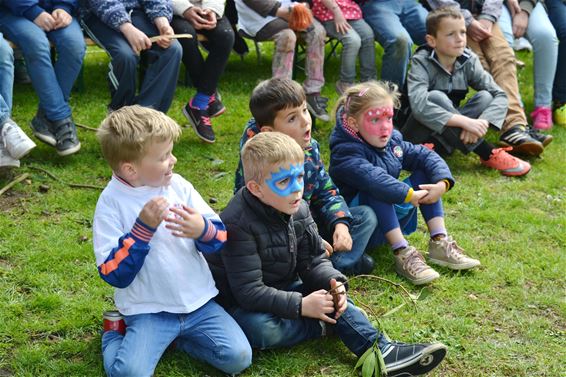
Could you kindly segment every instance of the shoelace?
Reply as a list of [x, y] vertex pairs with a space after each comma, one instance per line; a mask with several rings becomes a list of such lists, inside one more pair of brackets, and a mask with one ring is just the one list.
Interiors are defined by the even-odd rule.
[[21, 133], [16, 129], [16, 127], [8, 123], [8, 124], [3, 127], [6, 127], [5, 136], [3, 139], [5, 145], [7, 143], [7, 139], [13, 139], [14, 144], [18, 144], [24, 142], [25, 142], [25, 140]]
[[215, 94], [212, 94], [209, 99], [208, 103], [209, 105], [214, 102], [216, 101], [216, 97]]
[[429, 268], [425, 261], [424, 257], [418, 252], [416, 250], [412, 250], [407, 256], [403, 264], [403, 268], [411, 273], [418, 273], [423, 271]]
[[456, 241], [451, 238], [453, 237], [450, 237], [446, 239], [448, 245], [447, 250], [447, 255], [448, 257], [452, 257], [457, 260], [461, 260], [465, 258], [465, 256], [463, 253], [464, 250], [457, 245]]
[[210, 117], [206, 116], [201, 116], [201, 120], [204, 125], [209, 126], [211, 127], [212, 125], [210, 121]]
[[501, 163], [503, 166], [504, 164], [503, 169], [511, 168], [515, 166], [516, 164], [516, 159], [512, 156], [506, 152], [512, 150], [512, 147], [505, 147], [503, 148], [498, 148], [493, 150], [491, 159], [492, 159], [497, 163]]

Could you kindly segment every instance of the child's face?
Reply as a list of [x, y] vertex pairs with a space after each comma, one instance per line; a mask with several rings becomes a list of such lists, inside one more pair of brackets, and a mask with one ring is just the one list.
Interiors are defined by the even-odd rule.
[[436, 52], [440, 57], [444, 57], [454, 59], [462, 55], [467, 43], [465, 22], [463, 18], [444, 17], [439, 23], [436, 36], [428, 35], [426, 36], [427, 42]]
[[297, 107], [291, 107], [283, 109], [277, 112], [272, 126], [266, 126], [261, 128], [262, 131], [275, 131], [283, 133], [293, 138], [302, 148], [306, 148], [311, 143], [311, 127], [312, 121], [306, 102]]
[[364, 109], [351, 123], [352, 128], [359, 132], [363, 139], [372, 146], [379, 148], [384, 148], [391, 137], [393, 130], [393, 124], [392, 120], [394, 113], [393, 102], [390, 100], [382, 102], [374, 102]]
[[297, 212], [302, 198], [304, 184], [303, 180], [304, 174], [304, 167], [303, 162], [295, 163], [286, 162], [282, 164], [274, 164], [267, 168], [268, 172], [263, 181], [258, 188], [258, 194], [256, 194], [264, 204], [266, 204], [285, 214], [291, 215]]
[[173, 168], [177, 160], [172, 153], [173, 145], [172, 141], [157, 142], [157, 141], [149, 144], [143, 157], [139, 161], [132, 163], [134, 173], [128, 182], [134, 186], [149, 186], [156, 187], [165, 186], [170, 183], [173, 173]]

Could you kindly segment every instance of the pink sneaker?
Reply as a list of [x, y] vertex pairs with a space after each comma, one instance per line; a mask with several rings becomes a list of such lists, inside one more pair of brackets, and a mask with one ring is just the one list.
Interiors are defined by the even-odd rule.
[[537, 106], [531, 114], [530, 114], [533, 121], [533, 128], [539, 130], [547, 130], [551, 129], [553, 125], [552, 120], [552, 112], [550, 107], [541, 106]]

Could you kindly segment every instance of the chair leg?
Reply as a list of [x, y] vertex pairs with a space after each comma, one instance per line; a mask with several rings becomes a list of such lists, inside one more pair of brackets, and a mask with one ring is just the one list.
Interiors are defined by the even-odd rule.
[[261, 63], [261, 51], [260, 47], [259, 42], [254, 40], [254, 43], [256, 52], [257, 60], [257, 64], [260, 65]]

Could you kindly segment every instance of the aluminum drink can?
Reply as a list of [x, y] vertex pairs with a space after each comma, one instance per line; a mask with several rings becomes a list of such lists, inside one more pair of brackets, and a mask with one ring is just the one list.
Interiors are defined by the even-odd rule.
[[116, 331], [122, 334], [125, 334], [126, 328], [125, 322], [121, 314], [117, 311], [105, 311], [103, 314], [103, 326], [104, 332], [109, 331]]

